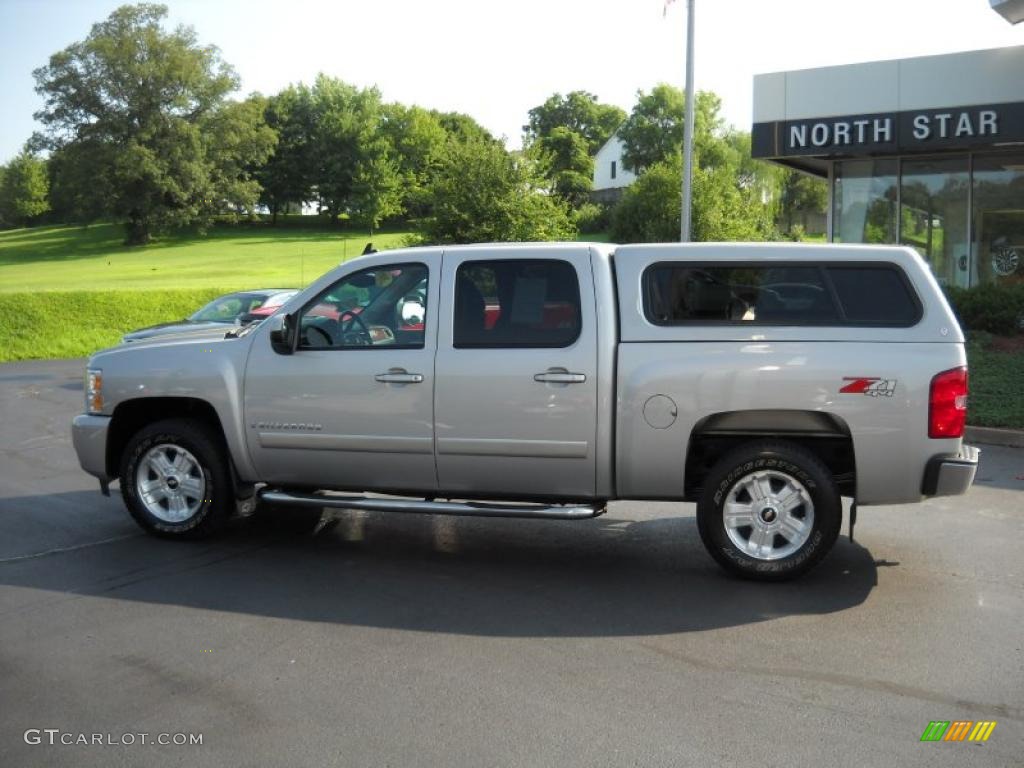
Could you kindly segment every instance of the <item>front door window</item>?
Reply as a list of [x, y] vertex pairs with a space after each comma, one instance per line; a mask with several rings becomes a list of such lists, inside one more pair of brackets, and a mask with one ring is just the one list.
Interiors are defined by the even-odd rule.
[[367, 269], [345, 277], [322, 292], [302, 313], [299, 349], [313, 349], [367, 347], [414, 349], [423, 348], [428, 269], [424, 264], [401, 264]]

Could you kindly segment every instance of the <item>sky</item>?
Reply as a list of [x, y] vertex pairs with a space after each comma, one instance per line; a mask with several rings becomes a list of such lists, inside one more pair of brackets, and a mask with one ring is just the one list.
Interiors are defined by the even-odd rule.
[[[169, 0], [170, 24], [191, 24], [202, 42], [216, 44], [241, 77], [243, 94], [256, 91], [269, 95], [294, 82], [311, 82], [320, 71], [360, 86], [377, 85], [386, 100], [467, 113], [516, 148], [529, 110], [554, 93], [582, 89], [629, 111], [638, 91], [665, 81], [682, 87], [684, 81], [686, 1], [644, 0], [519, 0], [510, 3], [467, 0]], [[698, 90], [714, 90], [722, 99], [725, 120], [740, 129], [750, 130], [753, 74], [1024, 44], [1024, 24], [1012, 27], [990, 8], [988, 0], [696, 0], [695, 84]], [[37, 126], [31, 116], [42, 104], [34, 89], [32, 70], [46, 63], [50, 55], [87, 36], [91, 26], [121, 4], [116, 0], [0, 0], [0, 163], [15, 155]]]

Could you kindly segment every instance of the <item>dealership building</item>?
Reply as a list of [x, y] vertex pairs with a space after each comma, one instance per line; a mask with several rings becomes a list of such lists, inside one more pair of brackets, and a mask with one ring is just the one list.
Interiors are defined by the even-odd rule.
[[754, 80], [752, 155], [825, 178], [829, 183], [828, 238], [837, 243], [899, 243], [913, 246], [929, 261], [939, 281], [947, 285], [968, 286], [1024, 275], [1024, 46], [758, 75]]

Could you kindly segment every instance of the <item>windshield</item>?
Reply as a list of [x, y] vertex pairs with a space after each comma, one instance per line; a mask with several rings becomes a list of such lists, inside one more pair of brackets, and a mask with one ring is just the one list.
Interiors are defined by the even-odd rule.
[[198, 322], [216, 322], [233, 323], [241, 316], [259, 308], [266, 301], [266, 296], [259, 294], [240, 292], [219, 297], [194, 313], [189, 319]]

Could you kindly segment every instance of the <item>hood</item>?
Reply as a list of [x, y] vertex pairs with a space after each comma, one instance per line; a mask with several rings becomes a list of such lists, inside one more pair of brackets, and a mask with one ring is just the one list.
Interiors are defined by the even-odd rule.
[[214, 332], [222, 335], [231, 330], [238, 327], [236, 323], [222, 322], [199, 322], [187, 320], [154, 325], [127, 333], [122, 338], [122, 343], [131, 343], [141, 341], [147, 341], [158, 337], [171, 336], [189, 336], [197, 334], [204, 335]]
[[124, 355], [132, 355], [148, 350], [160, 350], [162, 354], [173, 354], [176, 348], [189, 348], [200, 347], [208, 353], [214, 346], [224, 344], [234, 344], [246, 339], [247, 336], [236, 337], [226, 335], [230, 330], [237, 330], [238, 326], [218, 324], [203, 324], [202, 328], [193, 327], [186, 332], [160, 334], [96, 351], [90, 358], [89, 365], [103, 365], [105, 360], [112, 358], [120, 358]]

